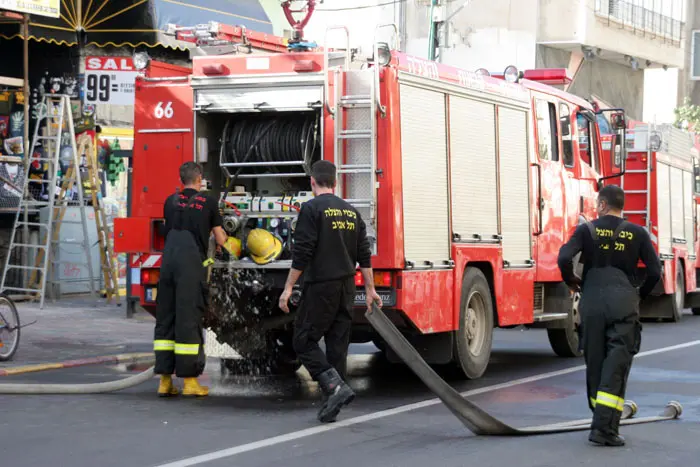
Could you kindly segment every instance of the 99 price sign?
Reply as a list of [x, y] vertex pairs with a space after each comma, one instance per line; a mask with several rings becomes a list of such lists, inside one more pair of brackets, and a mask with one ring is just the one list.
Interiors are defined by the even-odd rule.
[[132, 59], [128, 57], [86, 57], [86, 70], [84, 88], [84, 99], [86, 103], [120, 105], [133, 105], [135, 82], [138, 72], [134, 69]]

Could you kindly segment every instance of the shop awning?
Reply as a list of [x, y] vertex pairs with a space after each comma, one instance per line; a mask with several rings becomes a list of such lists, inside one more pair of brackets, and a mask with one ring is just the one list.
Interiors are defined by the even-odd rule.
[[[61, 18], [32, 17], [30, 25], [30, 39], [70, 46], [80, 43], [101, 47], [108, 46], [146, 46], [150, 47], [161, 46], [186, 50], [187, 45], [162, 34], [167, 24], [172, 23], [182, 26], [192, 26], [213, 21], [245, 27], [251, 30], [266, 33], [273, 33], [272, 24], [259, 0], [61, 0]], [[7, 39], [23, 36], [16, 25], [0, 24], [0, 37]]]

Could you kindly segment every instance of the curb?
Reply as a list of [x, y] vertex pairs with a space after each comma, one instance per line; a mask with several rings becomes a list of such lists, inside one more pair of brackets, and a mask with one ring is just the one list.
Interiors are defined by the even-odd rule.
[[11, 367], [0, 369], [0, 377], [44, 371], [50, 370], [72, 368], [84, 366], [110, 363], [114, 364], [125, 363], [132, 363], [148, 361], [154, 361], [154, 353], [129, 353], [125, 354], [112, 355], [65, 361], [64, 362], [48, 363]]

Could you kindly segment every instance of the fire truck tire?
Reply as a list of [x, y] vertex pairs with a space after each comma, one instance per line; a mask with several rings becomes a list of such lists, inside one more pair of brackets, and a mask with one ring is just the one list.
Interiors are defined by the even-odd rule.
[[580, 299], [580, 293], [575, 293], [572, 308], [569, 312], [569, 317], [565, 328], [553, 328], [547, 329], [548, 338], [552, 349], [557, 356], [568, 358], [581, 356], [582, 352], [579, 348], [579, 339], [578, 328], [580, 325], [580, 316], [578, 310], [578, 306]]
[[477, 379], [483, 375], [488, 365], [492, 347], [494, 320], [494, 311], [491, 291], [487, 280], [482, 271], [473, 267], [467, 267], [462, 282], [459, 327], [455, 337], [455, 356], [463, 372], [468, 379]]
[[685, 291], [684, 273], [683, 268], [681, 263], [676, 263], [676, 282], [675, 280], [676, 287], [674, 293], [665, 295], [660, 305], [666, 309], [666, 316], [665, 321], [674, 322], [678, 322], [682, 319]]

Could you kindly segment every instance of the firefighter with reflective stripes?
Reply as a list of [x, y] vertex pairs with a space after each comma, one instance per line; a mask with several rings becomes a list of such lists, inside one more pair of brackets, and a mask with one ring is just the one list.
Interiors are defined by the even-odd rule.
[[210, 235], [214, 235], [217, 245], [226, 246], [228, 237], [222, 227], [223, 222], [216, 200], [210, 196], [199, 192], [202, 182], [202, 167], [193, 162], [186, 162], [180, 168], [180, 177], [185, 189], [168, 197], [164, 207], [165, 226], [163, 233], [166, 239], [158, 288], [154, 348], [156, 356], [155, 373], [162, 375], [157, 393], [162, 397], [177, 395], [179, 391], [173, 384], [172, 373], [184, 379], [183, 396], [208, 396], [208, 388], [199, 385], [198, 378], [204, 370], [204, 360], [202, 319], [206, 306], [208, 289], [206, 275], [207, 267], [214, 261], [206, 256]]
[[[621, 216], [624, 205], [624, 192], [619, 186], [612, 185], [602, 188], [599, 194], [597, 207], [599, 219], [579, 225], [572, 237], [560, 250], [558, 260], [563, 280], [574, 289], [581, 287], [581, 300], [579, 306], [583, 330], [583, 344], [586, 367], [588, 402], [594, 414], [589, 440], [596, 444], [611, 446], [623, 446], [625, 442], [618, 432], [624, 401], [626, 386], [634, 355], [638, 352], [641, 342], [641, 325], [639, 321], [639, 302], [648, 296], [660, 278], [661, 271], [660, 262], [646, 230], [642, 227], [625, 221]], [[580, 251], [584, 262], [583, 277], [579, 278], [574, 274], [573, 259]], [[633, 285], [638, 283], [638, 263], [641, 258], [646, 267], [645, 278], [639, 290]]]

